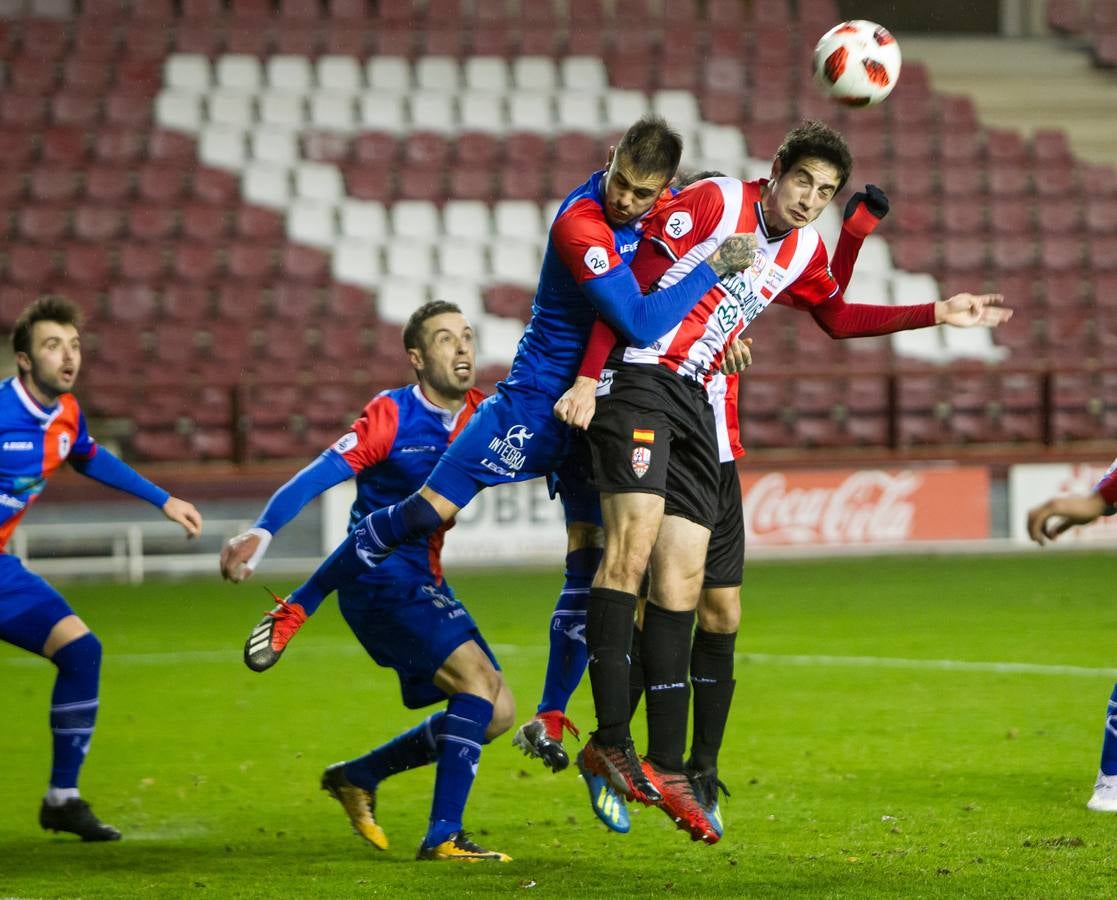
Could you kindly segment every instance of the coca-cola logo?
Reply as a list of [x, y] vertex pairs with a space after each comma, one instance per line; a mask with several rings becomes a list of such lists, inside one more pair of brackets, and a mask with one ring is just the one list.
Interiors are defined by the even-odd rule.
[[875, 470], [852, 473], [834, 487], [789, 488], [787, 477], [780, 473], [771, 473], [761, 477], [743, 498], [745, 524], [749, 537], [762, 544], [804, 544], [808, 543], [849, 544], [901, 542], [911, 538], [916, 505], [910, 499], [923, 483], [922, 476], [910, 471], [891, 473]]

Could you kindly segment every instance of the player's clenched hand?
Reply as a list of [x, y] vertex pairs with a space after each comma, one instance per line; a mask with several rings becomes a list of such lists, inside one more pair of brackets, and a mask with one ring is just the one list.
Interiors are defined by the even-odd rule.
[[1059, 536], [1072, 527], [1091, 523], [1104, 513], [1106, 505], [1100, 494], [1092, 493], [1087, 495], [1076, 495], [1054, 498], [1028, 511], [1027, 518], [1027, 529], [1030, 538], [1038, 544], [1043, 545], [1047, 542], [1056, 540]]
[[719, 277], [730, 275], [747, 270], [753, 263], [757, 247], [757, 240], [754, 233], [736, 233], [728, 237], [708, 259], [707, 261]]
[[182, 526], [186, 532], [188, 538], [194, 538], [200, 534], [203, 526], [202, 516], [193, 504], [172, 496], [167, 499], [162, 508], [164, 515], [170, 520]]
[[220, 555], [220, 569], [224, 579], [237, 583], [244, 581], [253, 574], [255, 557], [259, 551], [262, 537], [257, 530], [249, 530], [227, 540], [223, 546]]
[[588, 429], [596, 409], [596, 393], [597, 380], [585, 376], [578, 376], [571, 387], [563, 394], [555, 404], [553, 410], [555, 417], [569, 426], [584, 430]]
[[999, 294], [986, 294], [978, 295], [962, 293], [953, 296], [945, 301], [937, 301], [935, 308], [936, 324], [948, 324], [958, 327], [967, 327], [980, 326], [995, 327], [1011, 318], [1013, 311], [1003, 306], [1003, 296]]
[[727, 347], [721, 368], [726, 375], [736, 374], [742, 372], [752, 364], [751, 346], [753, 338], [740, 338], [735, 340]]

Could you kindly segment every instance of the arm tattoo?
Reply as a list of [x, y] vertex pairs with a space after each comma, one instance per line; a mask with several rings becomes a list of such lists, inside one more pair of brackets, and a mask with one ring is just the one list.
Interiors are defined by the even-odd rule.
[[757, 246], [757, 241], [754, 234], [746, 235], [734, 235], [728, 238], [722, 243], [717, 252], [716, 259], [711, 261], [711, 266], [719, 277], [747, 270], [753, 263]]

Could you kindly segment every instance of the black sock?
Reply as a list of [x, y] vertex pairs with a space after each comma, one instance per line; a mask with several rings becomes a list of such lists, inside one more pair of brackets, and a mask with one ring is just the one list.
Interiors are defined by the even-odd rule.
[[635, 715], [644, 691], [644, 671], [642, 662], [641, 649], [642, 633], [641, 629], [634, 627], [630, 653], [629, 696], [630, 706], [630, 718]]
[[668, 611], [649, 602], [645, 608], [641, 649], [647, 694], [645, 699], [648, 727], [648, 758], [660, 766], [675, 771], [682, 771], [690, 697], [688, 678], [691, 638], [695, 616], [694, 611]]
[[618, 745], [629, 737], [629, 665], [628, 654], [631, 646], [636, 599], [635, 594], [597, 587], [590, 589], [587, 604], [586, 638], [589, 657], [588, 666], [598, 726], [595, 740], [606, 746]]
[[699, 627], [695, 633], [690, 665], [690, 671], [694, 694], [694, 726], [690, 757], [687, 767], [700, 771], [716, 768], [718, 755], [722, 742], [734, 691], [734, 653], [736, 632], [725, 634], [705, 631]]

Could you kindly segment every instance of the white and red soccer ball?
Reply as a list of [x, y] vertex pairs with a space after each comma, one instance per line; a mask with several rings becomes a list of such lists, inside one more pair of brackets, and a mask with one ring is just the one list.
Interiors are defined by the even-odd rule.
[[813, 58], [813, 70], [815, 81], [826, 95], [837, 102], [852, 106], [865, 106], [877, 104], [887, 98], [898, 80], [901, 67], [901, 53], [897, 42], [890, 32], [879, 24], [864, 20], [851, 20], [837, 25], [821, 37], [815, 48]]

